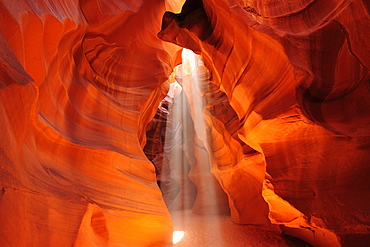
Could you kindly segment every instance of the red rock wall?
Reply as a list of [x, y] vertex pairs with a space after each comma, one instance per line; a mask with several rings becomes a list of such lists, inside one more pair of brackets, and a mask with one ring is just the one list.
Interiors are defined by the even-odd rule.
[[156, 35], [160, 28], [161, 18], [165, 10], [165, 3], [141, 2], [132, 1], [128, 3], [91, 1], [71, 2], [68, 6], [60, 2], [22, 2], [17, 4], [2, 0], [1, 5], [1, 114], [1, 163], [0, 246], [151, 246], [171, 241], [172, 231], [171, 219], [155, 180], [155, 169], [142, 152], [146, 126], [153, 116], [160, 101], [166, 93], [169, 85], [165, 83], [171, 71], [171, 46], [165, 47]]
[[193, 50], [202, 55], [205, 64], [211, 73], [210, 79], [227, 95], [230, 105], [238, 116], [239, 128], [236, 135], [220, 123], [223, 114], [206, 114], [213, 142], [208, 150], [216, 160], [213, 171], [228, 195], [233, 221], [241, 223], [253, 223], [266, 224], [266, 219], [281, 226], [282, 232], [302, 238], [314, 245], [325, 246], [360, 244], [365, 242], [369, 232], [369, 219], [368, 215], [369, 199], [368, 165], [369, 157], [369, 80], [367, 46], [370, 37], [365, 31], [369, 24], [368, 6], [361, 1], [326, 3], [320, 1], [295, 3], [276, 1], [206, 1], [200, 3], [188, 0], [180, 14], [165, 13], [159, 38]]
[[[162, 245], [170, 240], [172, 229], [171, 219], [156, 182], [155, 166], [144, 155], [147, 127], [169, 87], [168, 79], [179, 58], [180, 47], [186, 47], [201, 55], [209, 72], [203, 79], [205, 107], [204, 117], [209, 143], [200, 138], [206, 150], [200, 156], [208, 155], [212, 172], [227, 196], [232, 218], [236, 223], [265, 225], [305, 240], [317, 246], [358, 245], [367, 241], [369, 234], [370, 186], [369, 181], [370, 89], [369, 18], [370, 6], [366, 0], [340, 1], [309, 1], [219, 0], [187, 1], [180, 14], [175, 14], [182, 1], [144, 1], [87, 0], [63, 2], [59, 1], [4, 1], [0, 2], [0, 134], [0, 246], [147, 246]], [[199, 191], [207, 192], [198, 180], [203, 176], [214, 181], [208, 170], [190, 162], [193, 170], [201, 172], [191, 177]], [[205, 213], [206, 204], [196, 199], [195, 211]]]

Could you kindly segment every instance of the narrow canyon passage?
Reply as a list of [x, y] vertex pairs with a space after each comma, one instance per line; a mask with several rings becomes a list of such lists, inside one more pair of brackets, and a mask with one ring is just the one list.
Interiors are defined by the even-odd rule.
[[[143, 150], [156, 168], [157, 182], [161, 190], [163, 197], [170, 212], [174, 226], [174, 233], [179, 232], [183, 233], [183, 239], [180, 238], [176, 246], [312, 246], [303, 241], [280, 237], [281, 230], [268, 224], [263, 225], [259, 228], [252, 225], [233, 224], [230, 214], [230, 206], [224, 188], [219, 185], [223, 182], [216, 179], [218, 168], [211, 162], [216, 158], [212, 156], [217, 152], [211, 144], [213, 122], [205, 122], [213, 111], [213, 117], [217, 117], [213, 109], [221, 108], [233, 117], [223, 124], [228, 127], [222, 130], [227, 133], [234, 128], [229, 127], [237, 120], [235, 113], [228, 103], [228, 98], [209, 81], [209, 71], [205, 67], [200, 56], [187, 49], [182, 49], [182, 63], [175, 70], [175, 76], [166, 97], [161, 101], [154, 119], [148, 124], [147, 143]], [[243, 155], [247, 156], [256, 152], [254, 149], [243, 147]], [[247, 198], [256, 192], [251, 190], [245, 190], [242, 194]], [[230, 154], [225, 154], [225, 158], [229, 164], [233, 158]], [[213, 100], [211, 96], [219, 95], [218, 100]], [[257, 215], [260, 211], [250, 208]], [[254, 207], [261, 207], [257, 203]]]
[[367, 247], [370, 242], [370, 34], [370, 5], [368, 0], [98, 0], [0, 0], [0, 247], [11, 247], [138, 247], [171, 246], [173, 231], [184, 231], [184, 237], [174, 246], [274, 246]]
[[[153, 120], [149, 123], [147, 131], [147, 143], [143, 150], [156, 168], [157, 180], [165, 201], [170, 211], [190, 209], [199, 214], [220, 214], [230, 213], [226, 195], [211, 171], [212, 167], [211, 161], [212, 157], [209, 153], [208, 128], [205, 122], [204, 112], [208, 98], [204, 90], [209, 83], [207, 75], [208, 71], [202, 63], [199, 56], [195, 55], [191, 50], [183, 49], [183, 62], [175, 70], [174, 82], [170, 86], [168, 94], [162, 101]], [[203, 86], [203, 92], [200, 91]]]

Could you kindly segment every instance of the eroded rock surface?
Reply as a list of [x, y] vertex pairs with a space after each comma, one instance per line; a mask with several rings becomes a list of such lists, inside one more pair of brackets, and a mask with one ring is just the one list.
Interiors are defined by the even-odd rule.
[[[200, 5], [188, 0], [180, 14], [166, 13], [163, 19], [162, 31], [158, 35], [163, 39], [193, 50], [202, 55], [205, 65], [211, 72], [211, 80], [227, 95], [229, 103], [238, 116], [239, 124], [236, 137], [225, 139], [225, 133], [234, 134], [215, 122], [222, 116], [215, 116], [215, 121], [210, 122], [212, 140], [222, 135], [226, 144], [220, 148], [210, 147], [209, 152], [216, 157], [225, 157], [216, 160], [214, 173], [228, 194], [233, 220], [240, 223], [261, 222], [262, 214], [268, 215], [271, 222], [281, 225], [285, 233], [299, 236], [314, 245], [339, 245], [338, 235], [343, 237], [342, 243], [347, 244], [345, 234], [359, 234], [359, 238], [369, 234], [368, 215], [369, 193], [368, 187], [369, 133], [369, 81], [367, 45], [369, 38], [368, 33], [348, 31], [348, 26], [358, 30], [369, 25], [368, 7], [361, 1], [341, 1], [331, 5], [316, 1], [291, 4], [279, 1], [204, 1]], [[268, 208], [248, 218], [251, 206], [245, 202], [257, 198], [250, 191], [257, 191], [263, 187], [264, 200], [254, 201], [253, 205], [258, 205], [258, 210], [263, 209], [265, 201], [269, 204]], [[218, 154], [231, 153], [235, 153], [229, 157]], [[249, 175], [248, 182], [240, 182]], [[347, 222], [339, 225], [338, 220]], [[329, 233], [325, 228], [337, 234]], [[243, 144], [250, 147], [244, 149]]]
[[[194, 212], [201, 214], [230, 212], [234, 223], [254, 224], [298, 237], [316, 246], [355, 246], [368, 242], [370, 232], [370, 96], [370, 34], [369, 5], [366, 0], [318, 1], [215, 0], [191, 1], [112, 0], [40, 1], [26, 0], [14, 2], [2, 0], [0, 6], [0, 172], [0, 246], [162, 246], [171, 242], [172, 222], [165, 201], [171, 210], [192, 207]], [[173, 69], [181, 63], [181, 47], [190, 49], [202, 57], [197, 67], [200, 101], [194, 98], [194, 87], [183, 83], [183, 91], [173, 103], [187, 102], [186, 119], [180, 123], [188, 128], [185, 137], [178, 128], [171, 145], [165, 148], [163, 132], [168, 129], [170, 119], [165, 118], [156, 123], [153, 119], [173, 80]], [[186, 176], [182, 178], [164, 171], [160, 180], [158, 172], [169, 149], [180, 150], [186, 155]], [[160, 181], [176, 181], [179, 190], [169, 188], [165, 194], [156, 183]], [[185, 60], [177, 76], [177, 81], [192, 76], [182, 73], [187, 66]], [[166, 161], [170, 171], [176, 171], [174, 164]], [[182, 145], [187, 142], [194, 146], [186, 151]], [[214, 184], [215, 191], [210, 193], [209, 184]], [[204, 130], [200, 128], [199, 118], [203, 120]]]

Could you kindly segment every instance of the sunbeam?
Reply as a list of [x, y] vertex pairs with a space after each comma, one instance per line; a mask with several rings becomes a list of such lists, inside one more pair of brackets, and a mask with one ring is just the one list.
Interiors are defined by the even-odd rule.
[[[214, 215], [220, 212], [217, 192], [220, 188], [218, 183], [211, 172], [211, 163], [210, 150], [204, 113], [206, 99], [204, 95], [204, 84], [208, 82], [208, 72], [204, 66], [200, 56], [187, 49], [183, 49], [182, 56], [182, 63], [177, 69], [176, 80], [182, 85], [182, 93], [174, 99], [174, 103], [170, 112], [171, 128], [167, 130], [166, 135], [165, 143], [171, 143], [171, 145], [163, 145], [171, 150], [165, 149], [171, 169], [171, 178], [180, 182], [182, 188], [177, 200], [177, 208], [183, 211], [172, 212], [172, 216], [175, 229], [203, 228], [207, 228], [207, 217], [202, 217], [203, 221], [197, 220], [197, 226], [191, 226], [193, 221], [189, 219], [194, 213], [204, 215]], [[185, 190], [192, 188], [188, 186], [183, 187], [189, 177], [196, 186], [197, 194], [194, 203], [188, 201], [195, 199], [190, 195], [194, 192]], [[219, 237], [221, 233], [217, 223], [213, 219], [212, 234]], [[207, 246], [208, 241], [204, 238], [210, 234], [201, 236], [202, 246]], [[170, 90], [178, 90], [178, 86], [175, 82]], [[186, 206], [192, 206], [192, 213], [187, 209], [191, 208]], [[171, 205], [169, 209], [175, 208]], [[168, 93], [174, 95], [177, 93]]]

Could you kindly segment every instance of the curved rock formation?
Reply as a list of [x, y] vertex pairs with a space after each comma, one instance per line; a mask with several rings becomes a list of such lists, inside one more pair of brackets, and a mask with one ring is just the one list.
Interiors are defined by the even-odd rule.
[[84, 1], [67, 6], [58, 2], [32, 3], [25, 2], [19, 6], [3, 1], [1, 11], [2, 16], [1, 29], [2, 33], [1, 96], [2, 139], [1, 172], [1, 246], [150, 246], [170, 242], [172, 234], [172, 222], [155, 180], [155, 169], [142, 152], [146, 126], [157, 109], [151, 105], [157, 105], [166, 93], [168, 86], [166, 82], [171, 71], [171, 56], [168, 50], [156, 36], [161, 24], [161, 17], [165, 9], [165, 3], [141, 2], [133, 1], [129, 3]]
[[[212, 131], [211, 136], [223, 136], [224, 142], [219, 140], [214, 143], [228, 143], [223, 146], [210, 147], [209, 152], [216, 157], [225, 157], [225, 153], [235, 153], [230, 157], [216, 160], [214, 173], [228, 194], [233, 220], [242, 223], [263, 223], [262, 216], [267, 214], [272, 223], [280, 224], [283, 231], [302, 238], [314, 245], [330, 246], [339, 245], [337, 237], [324, 229], [329, 229], [342, 237], [342, 243], [346, 245], [349, 234], [358, 234], [359, 238], [369, 234], [368, 215], [369, 192], [367, 183], [369, 152], [369, 79], [366, 43], [370, 38], [362, 31], [355, 34], [347, 28], [364, 29], [369, 25], [368, 7], [360, 1], [336, 3], [332, 5], [317, 1], [295, 4], [255, 1], [238, 2], [234, 1], [205, 1], [201, 4], [187, 0], [181, 14], [165, 13], [162, 28], [159, 38], [193, 50], [202, 55], [206, 66], [211, 70], [211, 80], [227, 95], [229, 103], [239, 117], [238, 137], [233, 137], [236, 146], [230, 146], [230, 137], [226, 138], [228, 131], [214, 121], [210, 124]], [[263, 211], [251, 213], [252, 205]], [[264, 199], [257, 201], [258, 195], [263, 195]], [[249, 145], [244, 151], [243, 144]], [[339, 219], [347, 223], [339, 224]], [[266, 201], [270, 207], [263, 206]], [[245, 143], [238, 144], [239, 139]], [[216, 121], [222, 117], [216, 116]]]
[[[0, 158], [0, 246], [162, 246], [169, 244], [173, 228], [166, 202], [170, 210], [192, 207], [195, 213], [223, 213], [229, 210], [234, 223], [262, 225], [302, 239], [316, 246], [359, 246], [369, 241], [370, 227], [370, 170], [368, 166], [370, 158], [370, 50], [369, 21], [370, 5], [366, 0], [316, 1], [217, 0], [159, 1], [144, 0], [16, 1], [0, 0]], [[191, 143], [195, 148], [186, 150], [186, 176], [182, 178], [165, 174], [158, 180], [159, 168], [166, 153], [160, 141], [167, 125], [156, 124], [153, 119], [174, 78], [173, 69], [181, 62], [181, 47], [201, 55], [202, 61], [194, 69], [198, 72], [199, 93], [193, 85], [183, 83], [182, 97], [188, 99], [187, 120], [182, 120], [190, 134], [184, 139], [176, 139], [168, 149], [183, 149], [176, 144]], [[174, 193], [159, 182], [163, 195], [156, 181], [178, 181], [180, 188]], [[190, 70], [185, 58], [177, 76], [178, 80], [192, 80], [184, 70]], [[209, 184], [214, 184], [216, 192], [210, 193]], [[194, 94], [202, 95], [201, 100], [195, 100]], [[203, 119], [204, 131], [200, 127], [199, 119]], [[181, 201], [185, 194], [189, 201]]]

